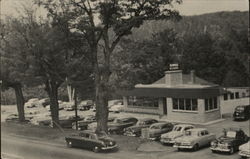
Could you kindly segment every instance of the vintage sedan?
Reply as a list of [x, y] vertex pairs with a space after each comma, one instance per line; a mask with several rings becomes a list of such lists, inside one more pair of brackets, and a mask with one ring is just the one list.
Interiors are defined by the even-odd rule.
[[116, 118], [113, 122], [109, 122], [108, 125], [108, 132], [112, 134], [123, 134], [125, 128], [135, 125], [137, 122], [139, 120], [133, 117], [124, 117], [122, 118]]
[[233, 113], [234, 120], [246, 120], [250, 118], [250, 105], [240, 105], [242, 106], [238, 106], [235, 108], [234, 115]]
[[215, 140], [216, 137], [215, 134], [209, 133], [207, 129], [203, 128], [195, 128], [186, 131], [184, 136], [181, 137], [176, 139], [176, 141], [173, 147], [175, 147], [179, 149], [177, 150], [186, 149], [190, 149], [196, 151], [201, 147], [208, 146], [209, 146], [211, 141]]
[[158, 122], [157, 120], [150, 118], [143, 118], [145, 119], [140, 119], [136, 124], [136, 125], [126, 128], [125, 129], [124, 135], [129, 136], [141, 136], [141, 132], [143, 128], [147, 128], [151, 126], [149, 125], [151, 125]]
[[68, 147], [79, 147], [81, 148], [93, 150], [95, 152], [99, 152], [100, 150], [104, 150], [113, 149], [117, 147], [117, 146], [116, 142], [105, 133], [106, 132], [96, 133], [95, 132], [88, 130], [86, 130], [78, 134], [74, 134], [70, 136], [65, 137], [66, 143]]
[[[93, 115], [89, 115], [85, 117], [82, 121], [78, 121], [78, 130], [86, 130], [88, 128], [88, 124], [92, 123], [96, 121], [96, 117]], [[72, 125], [72, 129], [76, 129], [76, 122], [73, 122]]]
[[149, 127], [148, 131], [149, 139], [153, 140], [157, 140], [160, 139], [161, 134], [166, 133], [172, 131], [172, 130], [174, 126], [172, 123], [164, 122], [160, 122], [158, 123], [153, 124]]
[[233, 128], [226, 130], [225, 128], [223, 131], [223, 135], [221, 136], [217, 139], [211, 142], [211, 147], [209, 148], [213, 151], [211, 152], [227, 152], [231, 154], [232, 154], [239, 149], [239, 146], [247, 142], [248, 141], [248, 137], [244, 132], [244, 131], [238, 128]]
[[163, 144], [174, 144], [176, 139], [183, 136], [187, 130], [195, 128], [193, 125], [187, 124], [177, 124], [179, 125], [175, 125], [172, 131], [169, 132], [161, 135], [160, 143], [161, 142]]
[[248, 142], [244, 144], [239, 147], [239, 152], [240, 150], [239, 154], [242, 158], [246, 158], [250, 159], [250, 141], [248, 141]]

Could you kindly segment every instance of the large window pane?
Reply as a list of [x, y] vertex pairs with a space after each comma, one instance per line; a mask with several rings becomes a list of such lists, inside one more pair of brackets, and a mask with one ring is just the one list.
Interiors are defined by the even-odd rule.
[[192, 110], [197, 111], [198, 109], [198, 104], [197, 99], [192, 99]]
[[179, 108], [180, 110], [184, 110], [184, 100], [185, 99], [181, 98], [179, 100]]
[[206, 111], [210, 109], [209, 108], [208, 99], [205, 99], [205, 109]]
[[178, 99], [176, 98], [172, 98], [173, 105], [173, 109], [178, 110]]
[[211, 98], [209, 98], [209, 110], [213, 109], [213, 99]]
[[214, 109], [217, 109], [218, 108], [217, 101], [217, 97], [214, 97], [214, 102], [213, 100], [214, 104]]
[[186, 109], [184, 110], [191, 110], [191, 99], [185, 99], [185, 107]]

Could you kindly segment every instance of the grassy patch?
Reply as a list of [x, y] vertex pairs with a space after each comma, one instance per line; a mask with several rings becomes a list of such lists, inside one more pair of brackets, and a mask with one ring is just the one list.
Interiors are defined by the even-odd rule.
[[[58, 129], [54, 129], [49, 127], [32, 125], [30, 124], [23, 124], [16, 122], [8, 122], [6, 123], [1, 123], [1, 129], [2, 133], [5, 133], [18, 135], [30, 137], [34, 137], [42, 140], [46, 140], [52, 142], [58, 142], [63, 143], [64, 141], [64, 137], [67, 135], [74, 133], [79, 133], [75, 130], [69, 129], [63, 129], [66, 131], [63, 133]], [[131, 137], [120, 135], [112, 135], [110, 136], [116, 140], [120, 150], [123, 151], [136, 151], [137, 149], [142, 143], [147, 142], [147, 140], [139, 138], [140, 137]]]

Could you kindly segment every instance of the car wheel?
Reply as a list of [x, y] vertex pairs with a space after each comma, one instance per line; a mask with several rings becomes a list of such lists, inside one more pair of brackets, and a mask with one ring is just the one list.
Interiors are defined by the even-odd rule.
[[181, 148], [177, 148], [178, 151], [181, 151]]
[[101, 149], [97, 146], [96, 145], [93, 149], [93, 152], [98, 153], [100, 150]]
[[193, 148], [194, 151], [197, 151], [199, 149], [199, 145], [197, 144], [195, 144]]
[[230, 150], [230, 152], [228, 153], [233, 154], [234, 152], [234, 147], [231, 147]]
[[68, 141], [67, 142], [67, 147], [72, 148], [72, 142]]
[[212, 150], [212, 153], [216, 153], [216, 151], [214, 150]]

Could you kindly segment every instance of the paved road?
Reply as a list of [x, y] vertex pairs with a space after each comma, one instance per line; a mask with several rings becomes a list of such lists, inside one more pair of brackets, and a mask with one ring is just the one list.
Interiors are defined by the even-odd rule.
[[116, 156], [119, 154], [114, 152], [104, 153], [99, 153], [97, 154], [93, 152], [86, 150], [81, 149], [69, 148], [65, 147], [65, 144], [55, 143], [57, 144], [43, 141], [36, 140], [29, 138], [25, 138], [18, 136], [14, 136], [3, 134], [1, 136], [1, 152], [2, 158], [11, 159], [83, 159], [81, 158], [88, 159], [92, 159], [101, 158], [110, 159], [127, 158], [125, 157]]
[[[130, 159], [134, 158], [139, 159], [192, 159], [196, 158], [209, 159], [239, 159], [237, 152], [233, 155], [219, 154], [214, 154], [207, 148], [202, 149], [196, 152], [189, 152], [191, 151], [183, 152], [179, 152], [174, 148], [166, 146], [163, 147], [164, 150], [161, 152], [137, 152], [139, 153], [122, 151], [117, 152], [99, 153], [97, 154], [87, 150], [73, 148], [69, 148], [65, 147], [65, 144], [61, 143], [53, 143], [46, 141], [41, 141], [36, 139], [10, 135], [6, 134], [2, 134], [1, 139], [1, 154], [3, 159], [100, 159]], [[151, 145], [156, 146], [158, 145]], [[155, 144], [159, 143], [154, 143]]]

